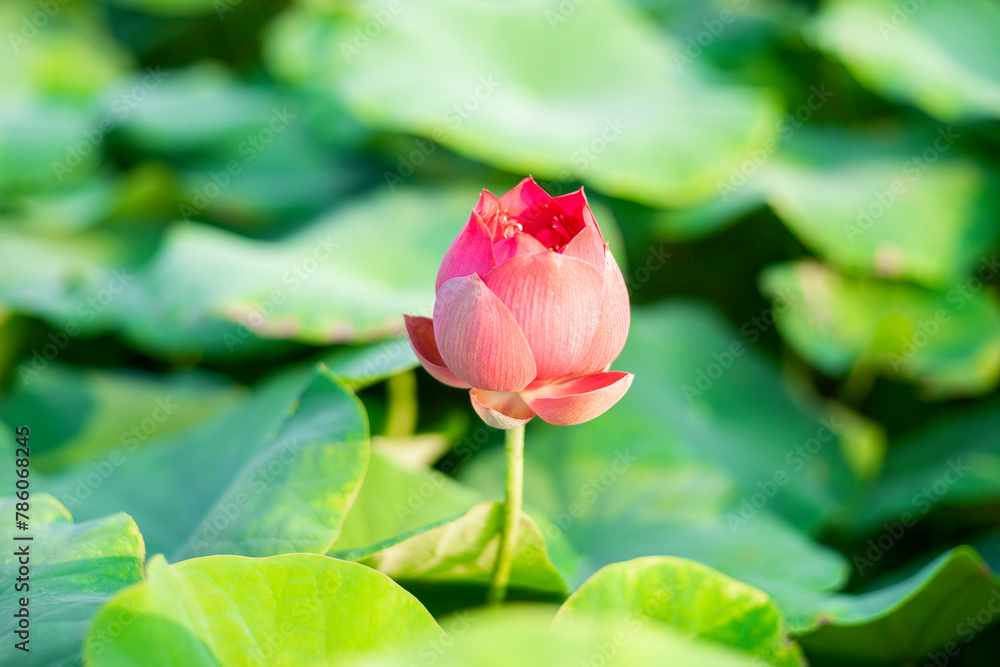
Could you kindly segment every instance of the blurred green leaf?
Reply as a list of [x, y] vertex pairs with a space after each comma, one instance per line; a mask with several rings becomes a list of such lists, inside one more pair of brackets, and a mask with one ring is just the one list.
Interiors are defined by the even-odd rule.
[[[0, 561], [0, 571], [3, 575], [5, 610], [0, 625], [5, 640], [0, 647], [0, 658], [5, 664], [38, 665], [70, 664], [79, 654], [84, 637], [97, 610], [120, 589], [142, 579], [145, 554], [142, 536], [131, 517], [121, 513], [104, 518], [74, 524], [67, 509], [49, 495], [35, 492], [30, 497], [29, 530], [22, 532], [14, 529], [15, 505], [21, 501], [13, 497], [0, 499], [0, 513], [4, 518], [0, 533], [5, 545]], [[25, 642], [29, 652], [23, 654], [14, 644], [26, 638], [15, 635], [19, 619], [13, 615], [23, 606], [18, 601], [28, 599], [29, 641]], [[26, 576], [18, 572], [25, 563], [17, 553], [26, 548], [30, 573]], [[13, 437], [8, 430], [3, 436], [13, 442]], [[29, 535], [32, 540], [17, 540]], [[34, 445], [34, 431], [29, 444]]]
[[[344, 665], [356, 657], [406, 641], [443, 639], [441, 631], [429, 613], [414, 598], [383, 575], [368, 568], [319, 555], [291, 554], [261, 559], [249, 559], [226, 556], [193, 559], [168, 566], [163, 557], [154, 557], [147, 566], [147, 580], [120, 593], [98, 616], [88, 638], [85, 656], [93, 667], [165, 667], [183, 664], [192, 667], [235, 667], [253, 664]], [[132, 622], [122, 624], [118, 619], [127, 613]]]
[[912, 103], [946, 122], [959, 122], [1000, 116], [1000, 42], [995, 38], [1000, 29], [1000, 7], [989, 0], [968, 0], [958, 3], [947, 0], [924, 0], [902, 3], [892, 0], [833, 0], [824, 4], [812, 31], [815, 42], [824, 50], [844, 62], [861, 82], [893, 100]]
[[[106, 117], [114, 120], [122, 135], [128, 142], [147, 153], [170, 155], [191, 152], [208, 152], [230, 144], [242, 150], [244, 155], [258, 152], [267, 136], [273, 141], [275, 131], [272, 122], [287, 127], [288, 121], [284, 114], [294, 117], [294, 113], [279, 103], [276, 91], [263, 87], [244, 84], [222, 66], [214, 63], [204, 63], [189, 68], [176, 70], [152, 67], [136, 72], [107, 93], [104, 103]], [[271, 135], [259, 136], [265, 130]]]
[[402, 313], [425, 314], [432, 308], [434, 279], [442, 256], [470, 213], [476, 188], [470, 186], [441, 190], [400, 190], [375, 195], [337, 211], [282, 241], [261, 242], [202, 225], [177, 225], [167, 237], [164, 248], [138, 281], [139, 288], [123, 306], [128, 337], [145, 348], [174, 351], [200, 351], [217, 356], [246, 352], [255, 337], [289, 339], [319, 345], [377, 339], [402, 332]]
[[600, 617], [604, 614], [617, 613], [624, 617], [662, 623], [709, 642], [721, 644], [749, 654], [758, 660], [777, 667], [800, 667], [806, 664], [798, 646], [788, 638], [782, 617], [774, 603], [762, 592], [695, 562], [670, 557], [647, 557], [607, 566], [588, 579], [562, 606], [556, 618], [556, 625], [577, 618]]
[[134, 286], [135, 274], [132, 265], [143, 250], [142, 245], [126, 235], [83, 233], [54, 237], [32, 236], [5, 227], [0, 232], [0, 304], [11, 312], [36, 316], [47, 321], [57, 329], [39, 348], [30, 351], [31, 358], [22, 367], [22, 378], [40, 371], [77, 337], [90, 335], [110, 328], [116, 319], [116, 306]]
[[55, 4], [43, 4], [30, 0], [5, 0], [0, 7], [0, 33], [5, 37], [0, 43], [0, 98], [8, 96], [31, 96], [69, 98], [81, 100], [91, 100], [123, 74], [132, 60], [110, 34], [104, 14], [91, 3], [62, 1]]
[[53, 363], [35, 377], [21, 384], [16, 392], [0, 400], [0, 418], [10, 423], [28, 423], [39, 438], [32, 454], [32, 465], [43, 471], [52, 471], [96, 457], [117, 447], [118, 456], [133, 452], [153, 437], [162, 437], [192, 427], [228, 407], [243, 393], [230, 383], [216, 376], [194, 371], [163, 376], [146, 375], [135, 372], [72, 368]]
[[1000, 215], [1000, 181], [976, 162], [950, 153], [960, 134], [946, 128], [903, 143], [838, 131], [796, 135], [765, 168], [769, 202], [781, 219], [804, 243], [842, 269], [893, 278], [908, 278], [927, 286], [946, 290], [958, 283], [992, 246], [997, 236], [996, 221]]
[[[507, 170], [563, 181], [581, 180], [608, 194], [653, 205], [693, 204], [714, 194], [722, 177], [773, 136], [777, 128], [777, 107], [763, 91], [720, 83], [698, 65], [678, 64], [667, 41], [660, 40], [627, 5], [598, 0], [574, 5], [551, 0], [542, 3], [466, 2], [436, 0], [411, 6], [365, 3], [353, 22], [338, 22], [301, 9], [285, 15], [272, 29], [268, 46], [271, 67], [289, 79], [336, 92], [362, 120], [377, 128], [423, 135], [464, 155]], [[402, 156], [385, 177], [390, 184], [405, 180], [426, 158], [430, 147]], [[413, 72], [435, 72], [434, 76], [411, 76]]]
[[[954, 284], [948, 292], [931, 292], [914, 286], [857, 279], [842, 276], [817, 263], [808, 261], [771, 267], [761, 277], [762, 290], [775, 301], [774, 317], [783, 338], [815, 367], [830, 375], [842, 375], [856, 367], [917, 382], [933, 397], [980, 395], [994, 389], [1000, 376], [1000, 309], [991, 295], [983, 291], [984, 282], [974, 276]], [[996, 275], [997, 267], [995, 255], [980, 266], [977, 276]]]
[[893, 443], [881, 474], [848, 515], [845, 529], [854, 534], [862, 534], [879, 530], [883, 523], [905, 517], [911, 522], [926, 515], [939, 505], [974, 510], [1000, 500], [1000, 443], [996, 437], [1000, 427], [1000, 405], [992, 401], [943, 416]]
[[80, 105], [36, 99], [10, 101], [0, 105], [0, 196], [15, 193], [33, 193], [60, 188], [61, 184], [71, 185], [95, 171], [100, 162], [104, 136], [96, 129], [97, 115], [94, 110]]

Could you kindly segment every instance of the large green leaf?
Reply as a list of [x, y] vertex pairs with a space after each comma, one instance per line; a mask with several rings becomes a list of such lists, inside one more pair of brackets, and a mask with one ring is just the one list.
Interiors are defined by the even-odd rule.
[[156, 376], [134, 372], [78, 369], [53, 363], [21, 384], [16, 392], [0, 401], [0, 418], [9, 423], [30, 423], [38, 437], [31, 463], [40, 470], [49, 471], [112, 452], [115, 458], [127, 456], [149, 440], [191, 427], [230, 405], [242, 393], [235, 386], [203, 371]]
[[257, 556], [294, 552], [324, 553], [336, 539], [345, 515], [357, 493], [368, 462], [369, 447], [366, 417], [358, 400], [326, 370], [304, 379], [297, 375], [263, 386], [251, 399], [195, 429], [161, 438], [119, 461], [105, 460], [67, 469], [45, 481], [45, 488], [74, 507], [80, 516], [101, 516], [110, 508], [127, 510], [142, 528], [150, 549], [174, 554], [175, 558], [223, 553]]
[[945, 121], [953, 122], [1000, 117], [1000, 45], [995, 37], [1000, 30], [1000, 7], [989, 0], [966, 0], [960, 3], [943, 0], [923, 0], [901, 3], [894, 0], [834, 0], [824, 4], [813, 31], [815, 41], [825, 50], [844, 62], [861, 82], [892, 99], [910, 102]]
[[177, 226], [168, 235], [164, 248], [138, 282], [139, 288], [124, 306], [128, 337], [149, 348], [176, 351], [202, 351], [220, 356], [249, 350], [257, 337], [291, 339], [316, 344], [369, 341], [402, 331], [402, 313], [428, 313], [432, 307], [434, 277], [443, 254], [469, 214], [477, 189], [471, 186], [439, 191], [430, 190], [385, 192], [342, 209], [281, 241], [264, 242], [197, 224]]
[[[831, 375], [844, 375], [858, 365], [871, 371], [918, 382], [930, 393], [939, 396], [974, 395], [989, 392], [1000, 378], [1000, 307], [983, 289], [984, 283], [976, 276], [956, 284], [947, 292], [933, 292], [909, 285], [856, 279], [842, 276], [812, 261], [770, 267], [761, 278], [762, 289], [776, 301], [774, 318], [784, 339], [814, 366]], [[978, 274], [984, 277], [998, 269], [993, 259]]]
[[[5, 639], [0, 646], [0, 660], [5, 664], [48, 666], [70, 664], [79, 656], [83, 639], [98, 608], [121, 588], [141, 580], [145, 553], [142, 537], [131, 517], [120, 513], [105, 518], [73, 524], [68, 511], [52, 497], [41, 493], [32, 493], [27, 511], [29, 530], [17, 531], [14, 524], [16, 503], [23, 502], [13, 497], [0, 499], [0, 538], [5, 542], [0, 564], [4, 583], [0, 592], [6, 610], [0, 621], [0, 629]], [[28, 637], [17, 636], [19, 618], [14, 616], [22, 607], [20, 600], [28, 599]], [[15, 649], [15, 643], [25, 640], [28, 653]], [[22, 561], [18, 552], [26, 548], [28, 561]], [[25, 574], [18, 569], [26, 562], [30, 572]], [[30, 540], [18, 539], [30, 536]]]
[[[466, 156], [509, 170], [562, 181], [580, 179], [606, 193], [654, 205], [692, 204], [715, 194], [719, 181], [774, 136], [777, 128], [777, 108], [762, 91], [720, 84], [697, 63], [678, 67], [672, 47], [624, 3], [596, 0], [570, 5], [554, 0], [526, 3], [435, 0], [410, 7], [366, 3], [351, 21], [326, 18], [304, 8], [288, 14], [274, 27], [269, 44], [270, 62], [283, 76], [336, 92], [363, 121], [377, 128], [423, 135]], [[405, 179], [426, 160], [429, 147], [401, 156], [386, 176], [391, 184]], [[379, 24], [377, 39], [363, 33], [380, 10], [388, 19]]]
[[802, 608], [810, 608], [810, 614], [790, 614], [789, 621], [796, 633], [803, 634], [800, 641], [809, 653], [841, 660], [848, 664], [920, 664], [944, 648], [952, 655], [996, 619], [997, 599], [1000, 581], [972, 547], [959, 547], [942, 555], [905, 580], [888, 582], [866, 593], [855, 595], [841, 595], [815, 600]]
[[893, 278], [908, 278], [925, 285], [948, 290], [960, 282], [991, 247], [997, 235], [996, 219], [1000, 213], [997, 179], [976, 162], [953, 154], [960, 133], [943, 129], [912, 136], [906, 143], [839, 131], [798, 133], [764, 169], [769, 202], [782, 221], [805, 243], [841, 269]]
[[388, 578], [370, 568], [319, 555], [292, 554], [261, 559], [221, 556], [193, 559], [168, 566], [162, 557], [154, 557], [147, 566], [147, 580], [120, 593], [98, 615], [88, 637], [85, 654], [92, 667], [170, 667], [181, 664], [192, 667], [239, 667], [258, 664], [307, 666], [342, 665], [371, 652], [387, 649], [397, 642], [442, 639], [442, 632], [428, 612], [414, 598]]
[[805, 664], [800, 649], [788, 638], [782, 617], [775, 604], [762, 592], [693, 561], [666, 557], [647, 557], [607, 566], [588, 579], [561, 607], [555, 622], [614, 613], [662, 623], [705, 640], [734, 648], [776, 667], [800, 667]]
[[577, 619], [549, 627], [551, 611], [538, 606], [524, 609], [459, 614], [443, 625], [450, 636], [446, 642], [427, 642], [402, 648], [389, 655], [353, 663], [358, 667], [405, 667], [414, 664], [414, 656], [440, 667], [506, 667], [513, 665], [528, 667], [579, 667], [587, 665], [615, 667], [646, 667], [657, 664], [680, 665], [687, 667], [749, 667], [757, 663], [747, 656], [735, 651], [689, 638], [668, 629], [633, 621], [623, 624], [616, 619]]

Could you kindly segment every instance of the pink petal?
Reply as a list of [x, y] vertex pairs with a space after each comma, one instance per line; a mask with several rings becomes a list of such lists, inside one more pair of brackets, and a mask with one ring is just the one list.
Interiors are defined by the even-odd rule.
[[550, 384], [529, 392], [524, 392], [523, 396], [530, 408], [541, 418], [548, 423], [559, 425], [570, 425], [579, 424], [595, 418], [609, 409], [624, 395], [631, 385], [634, 375], [630, 373], [618, 372], [602, 372]]
[[494, 266], [492, 236], [478, 213], [473, 211], [466, 226], [447, 251], [443, 260], [436, 279], [436, 289], [440, 289], [441, 285], [451, 278], [471, 275], [475, 273], [485, 276]]
[[515, 257], [536, 252], [542, 252], [546, 251], [546, 247], [534, 237], [529, 234], [521, 232], [494, 244], [493, 252], [496, 266]]
[[630, 312], [629, 295], [623, 276], [611, 252], [608, 248], [605, 253], [606, 267], [604, 273], [604, 285], [599, 322], [589, 349], [585, 357], [587, 364], [580, 374], [587, 374], [606, 369], [620, 353], [624, 346], [628, 335], [630, 324]]
[[496, 218], [500, 208], [500, 200], [489, 191], [484, 189], [474, 210], [478, 213], [491, 233], [495, 239], [496, 233]]
[[554, 198], [554, 200], [566, 214], [578, 219], [587, 227], [591, 228], [596, 231], [603, 241], [603, 236], [589, 206], [583, 187], [581, 187], [578, 191]]
[[446, 366], [438, 350], [434, 335], [433, 324], [431, 318], [404, 315], [407, 334], [418, 359], [429, 374], [444, 384], [460, 388], [466, 388], [470, 386], [457, 378]]
[[474, 275], [449, 279], [438, 291], [433, 317], [435, 339], [445, 365], [461, 380], [474, 387], [496, 391], [519, 391], [536, 377], [536, 368], [528, 342], [510, 311], [497, 296], [493, 294], [478, 275]]
[[598, 270], [599, 274], [604, 275], [606, 263], [605, 255], [606, 246], [598, 233], [591, 228], [584, 228], [570, 241], [562, 251], [563, 255], [577, 258], [586, 262]]
[[518, 185], [499, 198], [501, 211], [515, 218], [528, 209], [553, 200], [530, 176], [521, 181]]
[[470, 393], [471, 402], [475, 410], [487, 425], [500, 429], [512, 429], [523, 425], [534, 417], [534, 413], [531, 409], [517, 393], [511, 392], [497, 392], [478, 389], [472, 389]]
[[578, 259], [550, 251], [516, 257], [495, 268], [485, 279], [487, 285], [507, 307], [524, 333], [534, 356], [538, 379], [549, 379], [577, 374], [573, 370], [589, 363], [584, 356], [589, 348], [600, 317], [603, 280], [595, 268]]

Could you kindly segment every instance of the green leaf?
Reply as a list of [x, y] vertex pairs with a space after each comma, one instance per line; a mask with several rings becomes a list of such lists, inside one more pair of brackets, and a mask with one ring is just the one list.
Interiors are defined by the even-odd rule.
[[548, 627], [552, 611], [536, 605], [531, 608], [458, 614], [444, 626], [450, 637], [446, 643], [429, 642], [399, 649], [390, 655], [354, 663], [356, 667], [405, 667], [413, 664], [415, 654], [441, 667], [498, 667], [510, 665], [529, 667], [579, 667], [583, 665], [613, 665], [617, 667], [646, 667], [657, 664], [680, 665], [687, 667], [749, 667], [756, 663], [743, 654], [686, 637], [668, 629], [634, 622], [623, 624], [614, 619], [587, 620], [577, 619]]
[[14, 193], [29, 193], [54, 189], [64, 182], [68, 184], [77, 182], [94, 171], [99, 162], [100, 152], [86, 137], [88, 132], [96, 133], [97, 114], [90, 108], [55, 101], [26, 99], [7, 101], [0, 110], [0, 193], [7, 195]]
[[[829, 375], [843, 375], [859, 365], [873, 372], [920, 383], [929, 395], [940, 397], [984, 394], [996, 386], [1000, 374], [1000, 309], [983, 289], [983, 282], [974, 276], [953, 286], [948, 292], [933, 292], [909, 285], [856, 279], [839, 275], [811, 260], [768, 268], [761, 278], [762, 290], [775, 301], [775, 320], [783, 338], [813, 365]], [[997, 272], [993, 262], [981, 268], [979, 276]]]
[[162, 666], [219, 667], [265, 664], [310, 665], [343, 665], [360, 656], [406, 641], [442, 639], [441, 631], [429, 613], [414, 598], [383, 575], [365, 567], [319, 555], [291, 554], [261, 559], [220, 556], [194, 559], [168, 566], [163, 557], [154, 557], [147, 566], [147, 580], [122, 592], [100, 612], [88, 636], [85, 655], [92, 667]]
[[954, 509], [966, 509], [969, 515], [982, 520], [981, 510], [1000, 499], [1000, 444], [996, 437], [1000, 424], [1000, 403], [992, 402], [947, 414], [893, 443], [890, 449], [881, 474], [845, 517], [849, 519], [844, 529], [856, 536], [881, 530], [883, 523], [905, 518], [909, 522], [922, 518], [934, 509], [942, 505]]
[[252, 350], [255, 337], [290, 339], [323, 346], [333, 342], [364, 342], [402, 332], [402, 313], [428, 313], [432, 305], [434, 278], [443, 254], [467, 218], [477, 189], [470, 186], [441, 190], [401, 190], [381, 193], [339, 210], [285, 240], [268, 242], [254, 240], [215, 228], [193, 224], [175, 227], [168, 235], [163, 249], [137, 283], [138, 288], [123, 307], [128, 337], [147, 348], [171, 351], [200, 351], [217, 356]]
[[[0, 62], [0, 88], [7, 99], [14, 96], [90, 100], [101, 94], [129, 65], [131, 59], [110, 33], [103, 8], [92, 3], [64, 3], [55, 8], [48, 6], [42, 8], [31, 0], [6, 0], [0, 7], [0, 33], [5, 36], [5, 57]], [[76, 135], [70, 145], [76, 146], [84, 137]], [[42, 121], [38, 129], [46, 129]], [[87, 129], [98, 128], [96, 123]], [[24, 137], [8, 137], [16, 140]], [[61, 137], [51, 136], [54, 141]]]
[[30, 424], [38, 438], [32, 453], [32, 464], [40, 471], [50, 471], [95, 458], [117, 448], [120, 455], [134, 451], [150, 440], [192, 427], [231, 405], [242, 392], [221, 378], [204, 372], [187, 372], [158, 376], [133, 372], [75, 368], [51, 363], [44, 370], [22, 382], [17, 391], [0, 401], [0, 420]]
[[[778, 126], [777, 107], [763, 91], [721, 84], [698, 64], [679, 64], [676, 53], [626, 4], [599, 1], [577, 4], [568, 15], [558, 0], [527, 4], [438, 0], [396, 10], [368, 2], [347, 21], [322, 17], [304, 8], [287, 14], [273, 27], [267, 47], [272, 67], [287, 78], [334, 92], [366, 123], [376, 128], [425, 136], [465, 156], [510, 171], [563, 181], [581, 180], [608, 194], [656, 206], [692, 204], [712, 196], [722, 178], [775, 135]], [[368, 38], [363, 31], [377, 9], [389, 15], [376, 38]], [[402, 155], [388, 179], [407, 178], [413, 170], [411, 160]], [[396, 65], [407, 61], [415, 70], [440, 73], [433, 77], [412, 77]]]
[[[902, 581], [892, 581], [859, 595], [839, 595], [811, 602], [809, 614], [789, 615], [789, 621], [809, 655], [818, 655], [852, 664], [922, 664], [931, 652], [937, 651], [951, 642], [960, 647], [972, 640], [982, 627], [993, 621], [1000, 581], [973, 548], [962, 546], [947, 552]], [[982, 621], [980, 611], [989, 610], [989, 620]]]
[[840, 269], [891, 278], [906, 278], [927, 286], [947, 290], [963, 281], [992, 245], [997, 235], [996, 220], [1000, 212], [997, 177], [975, 162], [955, 154], [954, 143], [962, 134], [943, 129], [911, 136], [906, 142], [839, 131], [798, 133], [765, 168], [769, 203], [785, 224], [806, 244]]
[[26, 368], [20, 375], [33, 377], [77, 337], [88, 336], [109, 329], [116, 320], [116, 308], [135, 285], [136, 276], [131, 267], [136, 251], [134, 241], [125, 235], [114, 236], [103, 233], [82, 233], [53, 238], [28, 235], [14, 230], [2, 229], [0, 235], [0, 304], [10, 312], [35, 316], [46, 320], [59, 330], [51, 333], [41, 350], [35, 349], [22, 366]]
[[458, 483], [452, 478], [433, 469], [413, 470], [401, 466], [378, 452], [372, 454], [362, 487], [345, 520], [339, 537], [333, 546], [334, 555], [355, 551], [368, 552], [373, 545], [395, 540], [404, 535], [424, 530], [429, 526], [464, 513], [483, 499], [479, 493]]
[[[479, 503], [460, 517], [398, 536], [385, 543], [375, 545], [357, 554], [343, 554], [348, 558], [378, 570], [405, 584], [411, 582], [453, 584], [487, 584], [490, 580], [496, 561], [503, 523], [503, 502]], [[522, 514], [510, 579], [510, 587], [549, 593], [561, 598], [568, 592], [566, 585], [547, 554], [545, 535], [529, 516]]]
[[367, 421], [359, 401], [326, 370], [307, 378], [294, 377], [260, 387], [248, 401], [195, 429], [161, 438], [117, 461], [106, 459], [66, 470], [46, 480], [46, 488], [82, 515], [99, 515], [111, 508], [127, 510], [143, 529], [150, 549], [174, 554], [174, 558], [223, 553], [258, 556], [292, 552], [325, 553], [334, 541], [363, 478], [369, 455]]
[[[13, 497], [0, 499], [0, 534], [4, 547], [0, 560], [0, 572], [3, 576], [2, 598], [5, 602], [5, 612], [0, 620], [0, 630], [5, 638], [0, 647], [0, 659], [4, 664], [39, 665], [68, 664], [78, 657], [83, 639], [98, 608], [121, 588], [141, 580], [145, 553], [142, 536], [131, 517], [120, 513], [105, 518], [74, 524], [67, 509], [49, 495], [35, 492], [30, 497], [29, 531], [17, 531], [14, 527], [14, 516], [17, 499]], [[13, 645], [25, 639], [14, 634], [20, 620], [13, 616], [20, 608], [20, 598], [28, 598], [30, 629], [29, 653], [23, 653]], [[18, 572], [22, 564], [16, 551], [27, 547], [30, 571], [27, 576]], [[30, 535], [31, 541], [16, 539]]]
[[798, 645], [788, 639], [781, 614], [775, 604], [762, 592], [693, 561], [666, 557], [648, 557], [607, 566], [588, 579], [562, 606], [556, 618], [556, 624], [572, 619], [594, 617], [609, 613], [663, 623], [683, 632], [707, 641], [732, 647], [776, 667], [801, 667], [805, 663]]
[[[147, 153], [171, 154], [209, 151], [231, 143], [237, 146], [241, 141], [246, 152], [258, 153], [260, 144], [249, 144], [282, 108], [273, 91], [240, 83], [229, 71], [215, 64], [206, 64], [179, 70], [173, 70], [151, 67], [124, 80], [108, 95], [106, 115], [117, 119], [124, 139]], [[144, 92], [141, 104], [134, 103], [136, 89]], [[189, 113], [196, 108], [198, 113]]]
[[352, 389], [357, 390], [382, 381], [394, 375], [413, 369], [419, 365], [408, 338], [403, 336], [365, 345], [336, 347], [319, 358], [339, 379]]
[[894, 101], [909, 102], [947, 122], [969, 121], [1000, 116], [1000, 46], [995, 37], [1000, 30], [1000, 7], [988, 0], [969, 0], [959, 3], [940, 0], [900, 3], [890, 0], [836, 0], [824, 4], [813, 30], [814, 40], [821, 48], [845, 63], [859, 81]]

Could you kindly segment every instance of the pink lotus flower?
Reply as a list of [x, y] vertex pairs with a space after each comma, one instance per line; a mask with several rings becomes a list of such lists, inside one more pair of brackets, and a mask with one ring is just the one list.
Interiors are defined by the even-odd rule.
[[577, 424], [595, 418], [615, 404], [629, 388], [634, 374], [607, 370], [625, 344], [631, 319], [626, 284], [593, 216], [582, 189], [553, 199], [529, 177], [499, 199], [484, 190], [464, 229], [447, 252], [438, 273], [433, 318], [406, 316], [406, 327], [412, 346], [425, 369], [438, 380], [454, 387], [469, 388], [473, 407], [488, 425], [507, 429], [519, 427], [537, 415], [552, 424]]

